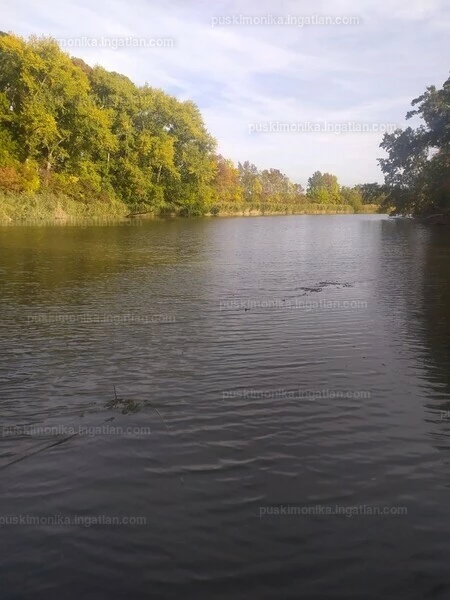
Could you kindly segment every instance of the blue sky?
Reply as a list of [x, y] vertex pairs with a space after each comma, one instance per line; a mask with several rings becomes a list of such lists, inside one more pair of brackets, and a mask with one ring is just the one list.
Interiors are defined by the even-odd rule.
[[[350, 185], [367, 181], [383, 181], [376, 159], [384, 154], [378, 147], [383, 134], [377, 131], [336, 134], [337, 126], [365, 124], [373, 129], [396, 125], [405, 126], [404, 117], [412, 100], [432, 84], [439, 86], [447, 79], [450, 69], [450, 2], [446, 0], [314, 0], [256, 0], [235, 2], [231, 0], [46, 0], [16, 0], [3, 8], [1, 29], [24, 35], [50, 35], [62, 40], [116, 38], [171, 39], [172, 47], [97, 47], [78, 41], [79, 46], [67, 51], [92, 65], [97, 64], [125, 74], [138, 84], [148, 83], [184, 99], [192, 99], [199, 105], [209, 130], [218, 141], [218, 151], [235, 161], [251, 160], [261, 168], [277, 167], [303, 186], [314, 170], [334, 172], [342, 184]], [[355, 17], [356, 24], [307, 24], [313, 15], [332, 18]], [[291, 17], [292, 25], [258, 24], [271, 16]], [[288, 124], [289, 132], [263, 131], [271, 124]], [[330, 131], [306, 131], [308, 123], [328, 125]], [[224, 16], [234, 16], [235, 24], [220, 25]], [[250, 17], [250, 24], [236, 23], [240, 16]]]

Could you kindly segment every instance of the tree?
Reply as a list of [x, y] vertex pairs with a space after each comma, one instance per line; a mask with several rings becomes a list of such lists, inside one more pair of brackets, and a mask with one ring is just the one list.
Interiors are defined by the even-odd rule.
[[406, 115], [407, 120], [417, 115], [425, 122], [415, 129], [408, 127], [404, 130], [398, 129], [393, 134], [385, 134], [380, 146], [388, 153], [388, 158], [378, 159], [384, 174], [387, 194], [383, 204], [387, 207], [392, 206], [394, 214], [403, 214], [424, 215], [439, 212], [448, 213], [450, 209], [450, 77], [439, 90], [432, 86], [428, 87], [424, 94], [412, 101], [412, 105], [417, 107]]
[[360, 211], [363, 203], [362, 201], [362, 197], [361, 193], [357, 187], [352, 187], [342, 186], [341, 191], [341, 203], [352, 206], [355, 211], [356, 212]]
[[340, 202], [340, 187], [336, 176], [329, 173], [322, 174], [320, 171], [316, 171], [308, 180], [307, 196], [314, 202], [321, 204], [336, 204]]
[[371, 183], [360, 184], [356, 186], [360, 193], [363, 204], [383, 204], [386, 198], [386, 194], [387, 194], [385, 186], [379, 184], [375, 182]]
[[230, 203], [237, 203], [242, 201], [243, 195], [239, 179], [239, 172], [231, 160], [225, 158], [220, 154], [215, 157], [217, 169], [213, 181], [213, 185], [216, 195], [216, 199], [221, 202]]

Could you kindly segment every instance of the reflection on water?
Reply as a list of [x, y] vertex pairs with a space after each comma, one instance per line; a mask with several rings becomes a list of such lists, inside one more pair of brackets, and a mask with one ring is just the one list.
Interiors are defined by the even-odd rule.
[[[0, 401], [2, 420], [0, 452], [2, 538], [0, 575], [5, 598], [42, 597], [151, 598], [449, 598], [447, 515], [450, 419], [450, 246], [446, 231], [398, 219], [363, 215], [176, 220], [102, 227], [0, 228]], [[6, 517], [22, 517], [22, 523], [6, 522]]]

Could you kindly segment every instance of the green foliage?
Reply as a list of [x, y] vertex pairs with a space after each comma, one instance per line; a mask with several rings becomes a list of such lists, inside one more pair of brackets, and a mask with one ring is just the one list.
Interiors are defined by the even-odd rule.
[[40, 192], [47, 194], [63, 194], [84, 203], [105, 197], [121, 199], [132, 208], [138, 207], [157, 212], [168, 210], [190, 214], [202, 214], [209, 210], [213, 195], [212, 183], [216, 167], [213, 155], [215, 141], [206, 130], [199, 109], [191, 102], [181, 102], [159, 90], [136, 86], [126, 77], [99, 67], [91, 68], [79, 59], [70, 59], [53, 39], [32, 37], [27, 41], [15, 35], [0, 36], [0, 176], [0, 189], [15, 193], [37, 189], [36, 182], [28, 184], [27, 169], [21, 166], [31, 163], [38, 165]]
[[385, 186], [375, 182], [371, 183], [361, 184], [355, 187], [359, 190], [361, 196], [363, 205], [371, 205], [375, 204], [379, 205], [384, 203], [386, 199], [387, 195], [387, 191]]
[[407, 119], [417, 116], [425, 122], [415, 129], [409, 127], [403, 130], [399, 129], [391, 134], [385, 134], [381, 146], [388, 153], [388, 158], [378, 159], [385, 178], [385, 197], [383, 201], [384, 208], [392, 208], [393, 214], [425, 215], [435, 213], [450, 214], [450, 77], [439, 90], [432, 86], [428, 87], [424, 94], [411, 102], [416, 108], [405, 115]]
[[36, 194], [5, 194], [0, 191], [0, 223], [19, 223], [23, 222], [50, 223], [63, 223], [79, 222], [85, 220], [96, 220], [105, 221], [124, 218], [128, 211], [127, 206], [118, 200], [110, 199], [89, 201], [89, 203], [80, 202], [65, 195], [54, 194], [47, 192]]
[[341, 202], [340, 193], [340, 187], [336, 176], [329, 173], [322, 174], [320, 171], [316, 171], [308, 180], [307, 196], [314, 202], [321, 204], [338, 204]]
[[363, 204], [362, 199], [362, 195], [358, 188], [355, 187], [353, 188], [342, 186], [340, 194], [342, 203], [352, 206], [355, 212], [360, 212]]

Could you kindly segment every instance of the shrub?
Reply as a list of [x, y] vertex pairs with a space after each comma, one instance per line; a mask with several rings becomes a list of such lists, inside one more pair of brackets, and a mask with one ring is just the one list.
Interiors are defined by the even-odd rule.
[[11, 166], [4, 166], [0, 168], [0, 190], [13, 193], [18, 193], [24, 191], [24, 188], [22, 178], [19, 172], [15, 167]]

